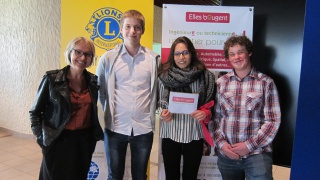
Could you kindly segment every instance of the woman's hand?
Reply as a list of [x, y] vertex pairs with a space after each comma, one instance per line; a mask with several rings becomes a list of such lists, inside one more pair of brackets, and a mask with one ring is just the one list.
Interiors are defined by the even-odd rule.
[[169, 109], [163, 109], [163, 112], [162, 110], [160, 117], [161, 115], [162, 120], [166, 122], [171, 122], [172, 120], [172, 114], [167, 110]]
[[206, 113], [204, 111], [200, 110], [197, 110], [191, 113], [191, 117], [199, 121], [199, 122], [203, 120], [205, 120], [206, 116]]

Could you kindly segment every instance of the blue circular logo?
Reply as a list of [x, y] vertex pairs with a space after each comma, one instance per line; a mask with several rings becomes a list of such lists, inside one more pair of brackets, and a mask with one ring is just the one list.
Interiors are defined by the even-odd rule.
[[94, 180], [98, 177], [99, 173], [99, 168], [97, 164], [95, 162], [91, 161], [90, 168], [87, 176], [87, 180]]
[[123, 42], [123, 38], [120, 32], [121, 27], [120, 26], [120, 20], [122, 16], [122, 12], [114, 8], [106, 7], [107, 8], [102, 8], [95, 11], [92, 15], [85, 29], [89, 34], [90, 32], [90, 37], [93, 41], [95, 45], [101, 48], [106, 50], [110, 50], [112, 49], [117, 45], [122, 43]]
[[120, 26], [119, 22], [118, 22], [112, 18], [105, 18], [100, 21], [99, 22], [97, 26], [98, 32], [98, 36], [102, 38], [103, 40], [108, 41], [113, 41], [119, 37], [120, 35]]

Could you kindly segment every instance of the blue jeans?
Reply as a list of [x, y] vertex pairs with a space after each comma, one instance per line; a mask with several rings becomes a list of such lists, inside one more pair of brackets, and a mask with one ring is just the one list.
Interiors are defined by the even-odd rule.
[[239, 160], [233, 160], [219, 153], [218, 156], [218, 160], [217, 164], [223, 179], [226, 180], [245, 180], [245, 178], [248, 180], [271, 180], [273, 179], [272, 174], [272, 166], [273, 162], [272, 157], [272, 153], [265, 153], [254, 155], [249, 156], [248, 158], [244, 158]]
[[107, 180], [112, 180], [110, 162], [110, 155], [109, 146], [108, 141], [109, 143], [108, 138], [108, 136], [105, 128], [104, 135], [104, 145], [106, 158], [107, 162], [106, 160], [108, 168], [108, 175]]
[[124, 175], [125, 165], [125, 161], [128, 143], [130, 143], [131, 157], [131, 172], [133, 180], [147, 180], [147, 167], [149, 159], [153, 141], [153, 131], [146, 134], [135, 136], [129, 136], [117, 133], [107, 130], [107, 134], [109, 143], [110, 159], [111, 175], [113, 180], [122, 180]]

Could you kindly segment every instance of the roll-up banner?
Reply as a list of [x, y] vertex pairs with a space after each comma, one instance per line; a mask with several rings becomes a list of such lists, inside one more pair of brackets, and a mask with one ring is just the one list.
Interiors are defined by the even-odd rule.
[[[188, 37], [193, 43], [198, 53], [199, 57], [210, 71], [214, 72], [217, 78], [232, 69], [231, 65], [224, 57], [223, 47], [225, 42], [228, 37], [238, 35], [245, 35], [252, 40], [253, 32], [253, 17], [254, 7], [213, 6], [191, 5], [185, 5], [163, 4], [162, 39], [162, 60], [166, 61], [172, 44], [177, 37], [184, 36]], [[209, 147], [204, 144], [204, 150], [202, 160], [198, 174], [198, 180], [217, 180], [222, 178], [217, 166], [217, 154], [214, 150], [214, 147]], [[158, 173], [158, 179], [161, 180], [165, 179], [164, 165], [161, 150], [161, 139], [159, 140]], [[208, 128], [212, 136], [213, 135], [212, 126], [212, 122], [210, 122]]]

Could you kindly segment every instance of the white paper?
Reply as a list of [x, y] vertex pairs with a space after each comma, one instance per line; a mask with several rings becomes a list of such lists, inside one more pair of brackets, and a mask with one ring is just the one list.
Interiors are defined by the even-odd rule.
[[197, 110], [198, 99], [199, 95], [198, 93], [190, 93], [172, 92], [171, 90], [169, 97], [169, 104], [168, 109], [170, 113], [190, 114], [194, 111]]

